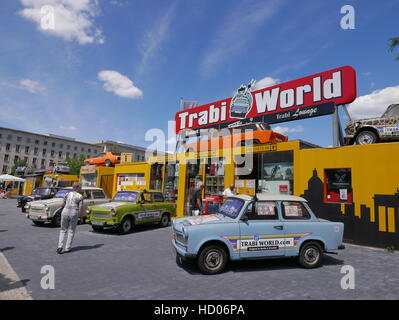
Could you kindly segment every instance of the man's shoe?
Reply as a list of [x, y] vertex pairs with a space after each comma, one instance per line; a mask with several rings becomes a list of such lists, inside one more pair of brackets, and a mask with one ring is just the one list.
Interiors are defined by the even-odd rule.
[[57, 251], [58, 254], [62, 254], [64, 252], [63, 248], [58, 248]]
[[69, 248], [68, 250], [64, 250], [63, 253], [68, 253], [72, 251], [70, 250]]

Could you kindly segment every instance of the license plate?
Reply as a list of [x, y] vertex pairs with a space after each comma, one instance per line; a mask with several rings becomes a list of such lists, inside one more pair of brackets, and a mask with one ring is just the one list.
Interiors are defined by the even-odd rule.
[[104, 222], [98, 221], [92, 221], [92, 223], [91, 221], [92, 225], [103, 226], [104, 224]]

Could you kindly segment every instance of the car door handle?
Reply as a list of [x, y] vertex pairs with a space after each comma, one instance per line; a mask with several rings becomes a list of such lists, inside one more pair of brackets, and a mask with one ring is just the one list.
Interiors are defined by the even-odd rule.
[[283, 225], [277, 225], [279, 226], [274, 226], [275, 229], [282, 230], [283, 229]]

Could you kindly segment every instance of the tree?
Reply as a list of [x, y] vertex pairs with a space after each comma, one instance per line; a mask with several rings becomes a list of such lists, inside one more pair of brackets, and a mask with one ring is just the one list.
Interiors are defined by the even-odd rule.
[[65, 160], [65, 161], [68, 165], [70, 169], [70, 172], [68, 172], [72, 175], [79, 175], [80, 173], [80, 169], [84, 164], [85, 157], [82, 155], [81, 155], [77, 158], [73, 158], [67, 157]]
[[20, 167], [25, 167], [27, 166], [27, 162], [24, 160], [18, 160], [11, 169], [11, 175], [15, 175], [16, 171], [17, 168]]
[[[389, 51], [392, 52], [395, 48], [395, 47], [399, 46], [399, 37], [394, 37], [389, 39]], [[399, 54], [396, 58], [396, 60], [399, 60]]]

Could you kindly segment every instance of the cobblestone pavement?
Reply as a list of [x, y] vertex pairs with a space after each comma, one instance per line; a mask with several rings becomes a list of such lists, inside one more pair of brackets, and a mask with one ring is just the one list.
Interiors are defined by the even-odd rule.
[[[171, 244], [171, 228], [138, 227], [131, 234], [120, 236], [110, 230], [100, 233], [92, 232], [89, 225], [78, 226], [73, 250], [70, 254], [61, 255], [55, 254], [59, 229], [48, 226], [36, 227], [15, 207], [16, 199], [0, 200], [0, 250], [5, 256], [29, 294], [34, 299], [285, 299], [399, 299], [399, 277], [398, 272], [399, 254], [387, 252], [383, 250], [348, 245], [336, 255], [325, 255], [323, 267], [309, 270], [300, 268], [294, 259], [262, 260], [230, 263], [226, 272], [212, 276], [201, 275], [194, 262], [177, 263]], [[352, 265], [355, 271], [355, 289], [342, 290], [341, 285], [342, 274], [340, 269], [345, 265]], [[43, 275], [40, 270], [45, 265], [53, 266], [55, 271], [55, 289], [43, 290], [40, 285]], [[10, 275], [0, 274], [0, 292], [4, 293], [16, 286]]]

